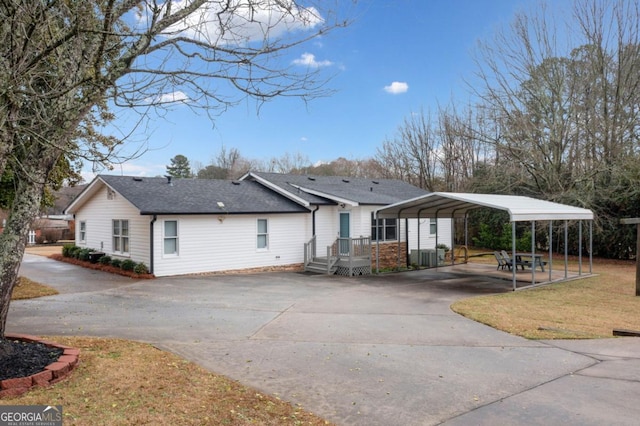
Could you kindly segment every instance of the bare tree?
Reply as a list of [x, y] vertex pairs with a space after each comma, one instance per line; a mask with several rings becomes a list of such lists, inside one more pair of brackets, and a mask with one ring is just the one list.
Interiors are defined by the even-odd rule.
[[17, 189], [6, 227], [0, 238], [0, 338], [4, 335], [9, 302], [24, 251], [29, 224], [38, 210], [44, 189], [59, 159], [67, 155], [108, 162], [121, 140], [99, 137], [97, 126], [112, 119], [106, 105], [125, 106], [143, 113], [179, 102], [194, 108], [204, 108], [211, 117], [247, 97], [258, 100], [257, 105], [276, 97], [295, 96], [307, 100], [327, 93], [317, 69], [297, 69], [283, 56], [289, 49], [346, 23], [339, 18], [340, 8], [327, 6], [327, 2], [264, 0], [201, 0], [185, 1], [83, 0], [57, 1], [1, 0], [0, 5], [0, 109], [0, 177], [8, 166], [15, 172]]
[[389, 178], [401, 179], [419, 187], [431, 190], [441, 189], [442, 183], [441, 177], [438, 172], [439, 165], [440, 145], [434, 126], [431, 121], [431, 115], [421, 112], [406, 118], [394, 137], [383, 142], [382, 146], [377, 151], [376, 159], [387, 171], [384, 177]]
[[626, 236], [608, 232], [619, 216], [639, 207], [629, 196], [638, 168], [638, 123], [640, 119], [640, 25], [638, 19], [640, 9], [638, 1], [576, 0], [570, 18], [558, 20], [543, 7], [533, 13], [517, 15], [511, 26], [480, 46], [476, 90], [484, 109], [490, 111], [500, 135], [495, 140], [496, 157], [508, 179], [517, 182], [517, 192], [587, 207], [596, 211], [597, 222], [596, 249], [611, 255], [620, 250], [611, 241], [624, 241]]

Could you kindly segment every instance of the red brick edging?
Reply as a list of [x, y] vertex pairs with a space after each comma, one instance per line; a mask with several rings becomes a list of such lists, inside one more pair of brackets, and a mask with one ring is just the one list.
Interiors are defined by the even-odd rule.
[[0, 398], [7, 397], [15, 397], [23, 394], [32, 388], [38, 386], [46, 387], [62, 380], [67, 377], [70, 373], [78, 364], [80, 351], [77, 349], [33, 336], [27, 335], [6, 333], [4, 338], [27, 342], [40, 343], [52, 347], [63, 349], [63, 354], [59, 357], [57, 361], [45, 367], [44, 371], [25, 377], [7, 379], [0, 381]]

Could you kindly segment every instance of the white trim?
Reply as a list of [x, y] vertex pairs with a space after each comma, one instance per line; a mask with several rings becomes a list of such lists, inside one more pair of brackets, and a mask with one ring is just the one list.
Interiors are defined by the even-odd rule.
[[[167, 257], [179, 257], [180, 252], [179, 235], [179, 224], [177, 219], [163, 219], [162, 222], [162, 256], [166, 258]], [[176, 245], [174, 253], [165, 253], [165, 241], [167, 238], [174, 239]], [[166, 234], [166, 222], [176, 222], [176, 235], [167, 237]]]
[[87, 229], [87, 225], [86, 220], [81, 220], [79, 223], [79, 235], [78, 235], [80, 244], [81, 243], [86, 243], [87, 237], [86, 239]]
[[[256, 218], [256, 250], [259, 251], [268, 251], [269, 249], [269, 222], [268, 218]], [[266, 243], [265, 247], [259, 247], [258, 240], [260, 236], [265, 236], [266, 238]], [[266, 225], [266, 231], [265, 233], [261, 233], [259, 227], [259, 225], [260, 221], [264, 221]]]
[[359, 203], [355, 201], [339, 197], [323, 192], [311, 189], [299, 185], [289, 184], [296, 188], [309, 194], [314, 195], [321, 197], [326, 198], [341, 204], [345, 204], [350, 206], [355, 207], [359, 205]]

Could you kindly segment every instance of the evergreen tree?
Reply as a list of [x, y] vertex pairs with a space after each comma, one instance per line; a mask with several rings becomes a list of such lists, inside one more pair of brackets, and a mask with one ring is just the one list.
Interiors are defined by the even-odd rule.
[[168, 176], [179, 178], [188, 178], [192, 177], [191, 169], [188, 158], [182, 155], [178, 154], [169, 161], [171, 161], [171, 165], [166, 166]]

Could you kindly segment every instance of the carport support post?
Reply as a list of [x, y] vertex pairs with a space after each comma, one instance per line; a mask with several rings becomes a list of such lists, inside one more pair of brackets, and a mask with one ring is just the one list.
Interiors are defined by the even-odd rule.
[[553, 256], [553, 223], [552, 219], [549, 223], [549, 261], [548, 265], [549, 275], [549, 282], [553, 281], [552, 280], [553, 260], [552, 254]]
[[637, 230], [636, 229], [637, 235], [636, 260], [636, 288], [635, 295], [640, 297], [640, 218], [631, 218], [627, 219], [621, 219], [621, 224], [636, 224]]
[[565, 269], [564, 278], [567, 279], [568, 277], [568, 222], [566, 219], [564, 222], [564, 245], [565, 265]]
[[582, 222], [580, 219], [579, 224], [579, 242], [578, 263], [578, 268], [579, 270], [578, 273], [580, 277], [582, 274]]
[[533, 256], [535, 253], [535, 238], [536, 232], [535, 221], [532, 221], [531, 224], [531, 247], [532, 259], [531, 257], [533, 267], [532, 268], [532, 284], [535, 284], [535, 277], [536, 269], [537, 265], [535, 264], [536, 260], [535, 256]]
[[516, 280], [516, 276], [517, 266], [515, 261], [516, 257], [516, 222], [512, 220], [512, 272], [513, 288], [514, 292], [517, 288]]

